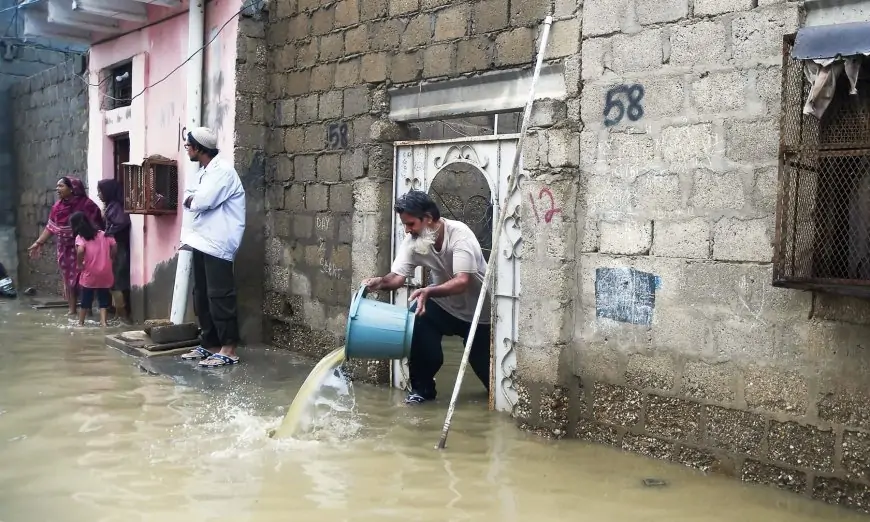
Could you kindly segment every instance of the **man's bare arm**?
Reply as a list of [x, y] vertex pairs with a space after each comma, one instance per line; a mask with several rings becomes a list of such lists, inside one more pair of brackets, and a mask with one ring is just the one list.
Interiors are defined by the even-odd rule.
[[461, 294], [467, 291], [470, 279], [470, 273], [459, 273], [449, 280], [441, 284], [433, 286], [427, 288], [427, 294], [431, 297], [443, 297]]
[[404, 285], [406, 277], [392, 272], [382, 277], [377, 277], [368, 279], [362, 282], [370, 289], [375, 291], [380, 290], [391, 291], [396, 290]]

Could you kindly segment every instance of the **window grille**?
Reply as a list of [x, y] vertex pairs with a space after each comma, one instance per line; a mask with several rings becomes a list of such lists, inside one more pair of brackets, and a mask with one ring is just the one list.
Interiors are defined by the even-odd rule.
[[862, 71], [857, 87], [858, 95], [849, 95], [849, 83], [845, 76], [838, 78], [835, 96], [820, 120], [801, 111], [812, 87], [803, 73], [803, 61], [790, 58], [795, 36], [789, 34], [784, 41], [779, 161], [779, 179], [773, 266], [773, 286], [870, 297], [870, 81]]
[[153, 156], [146, 159], [141, 166], [130, 163], [123, 164], [123, 184], [125, 192], [125, 211], [132, 214], [159, 215], [176, 214], [178, 209], [178, 170], [176, 162], [159, 156]]

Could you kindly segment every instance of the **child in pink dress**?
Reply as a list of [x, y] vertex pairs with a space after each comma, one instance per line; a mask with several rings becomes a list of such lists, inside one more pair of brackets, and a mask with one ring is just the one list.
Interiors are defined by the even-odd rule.
[[83, 325], [87, 311], [91, 310], [95, 295], [99, 304], [101, 325], [106, 328], [108, 310], [111, 299], [110, 290], [114, 283], [113, 262], [117, 249], [116, 243], [114, 239], [105, 235], [103, 231], [97, 231], [83, 213], [77, 212], [70, 217], [70, 224], [75, 237], [77, 264], [80, 270], [81, 301], [79, 311], [79, 324]]

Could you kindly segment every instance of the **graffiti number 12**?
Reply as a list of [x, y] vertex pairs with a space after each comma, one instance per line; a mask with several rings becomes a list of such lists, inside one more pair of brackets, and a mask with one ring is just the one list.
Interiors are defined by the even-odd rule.
[[[618, 124], [626, 115], [630, 121], [637, 121], [642, 118], [644, 114], [644, 110], [641, 103], [644, 97], [645, 91], [643, 86], [639, 84], [635, 84], [630, 86], [624, 85], [616, 86], [607, 91], [603, 113], [605, 125], [609, 127]], [[619, 94], [624, 94], [628, 101], [627, 105], [622, 102], [618, 97]], [[615, 110], [615, 115], [611, 118], [611, 113]]]
[[[550, 203], [550, 208], [544, 213], [544, 221], [549, 224], [557, 213], [561, 213], [561, 209], [556, 207], [554, 198], [551, 192], [548, 188], [545, 187], [540, 190], [537, 200], [541, 200], [545, 194], [549, 197]], [[530, 192], [529, 197], [535, 215], [538, 222], [540, 222], [540, 216], [533, 196]]]

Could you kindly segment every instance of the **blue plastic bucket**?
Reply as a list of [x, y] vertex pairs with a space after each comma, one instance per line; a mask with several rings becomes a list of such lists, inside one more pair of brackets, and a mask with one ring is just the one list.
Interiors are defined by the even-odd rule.
[[407, 308], [366, 298], [368, 291], [365, 286], [361, 286], [352, 300], [347, 323], [345, 345], [345, 358], [350, 359], [369, 359], [384, 360], [401, 359], [409, 356], [415, 320], [415, 313]]

